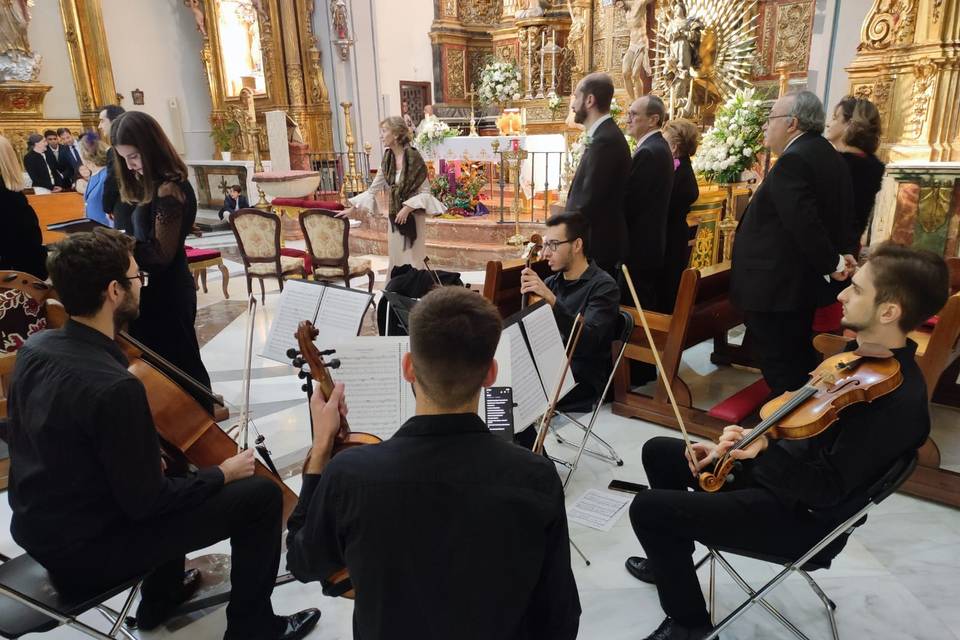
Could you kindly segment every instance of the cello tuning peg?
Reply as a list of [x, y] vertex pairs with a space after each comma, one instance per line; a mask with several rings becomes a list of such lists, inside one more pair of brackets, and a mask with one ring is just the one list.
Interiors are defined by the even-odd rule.
[[336, 349], [329, 349], [320, 352], [320, 356], [327, 356], [332, 355], [336, 353]]
[[306, 371], [300, 370], [297, 375], [298, 378], [302, 380], [306, 379], [308, 375]]
[[301, 391], [305, 392], [306, 393], [309, 391], [308, 386], [307, 384], [303, 384], [301, 387]]
[[305, 362], [301, 356], [297, 356], [292, 362], [293, 366], [298, 368], [302, 367], [305, 363]]
[[326, 365], [330, 369], [338, 369], [341, 365], [341, 361], [338, 359], [333, 359]]
[[292, 359], [297, 357], [298, 355], [299, 357], [299, 352], [297, 349], [293, 348], [289, 348], [286, 352], [287, 357]]

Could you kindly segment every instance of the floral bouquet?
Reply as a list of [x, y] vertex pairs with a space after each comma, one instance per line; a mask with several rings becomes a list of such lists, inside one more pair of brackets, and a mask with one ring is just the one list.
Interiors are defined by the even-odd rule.
[[562, 105], [562, 98], [558, 95], [554, 93], [549, 97], [548, 102], [548, 107], [551, 113], [551, 118], [556, 119], [558, 112]]
[[443, 122], [434, 116], [426, 116], [424, 121], [421, 125], [414, 141], [416, 148], [426, 155], [430, 155], [435, 146], [443, 142], [446, 138], [458, 135], [458, 131], [450, 128], [447, 124]]
[[766, 118], [766, 112], [761, 101], [756, 98], [753, 88], [745, 90], [739, 90], [717, 111], [714, 124], [703, 137], [702, 143], [692, 163], [694, 170], [710, 181], [721, 184], [731, 184], [739, 181], [742, 173], [756, 164], [758, 154], [763, 150], [763, 133], [762, 128]]
[[503, 104], [511, 100], [517, 100], [521, 99], [520, 90], [521, 77], [519, 68], [512, 62], [494, 60], [485, 66], [480, 75], [480, 85], [478, 89], [478, 98], [483, 105], [494, 103]]
[[619, 104], [615, 96], [611, 101], [610, 110], [610, 114], [617, 125], [622, 127], [621, 117], [623, 114], [623, 108]]

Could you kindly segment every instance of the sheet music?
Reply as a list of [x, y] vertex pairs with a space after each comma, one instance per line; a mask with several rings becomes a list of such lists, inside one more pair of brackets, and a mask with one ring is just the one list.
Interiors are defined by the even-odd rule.
[[299, 323], [304, 320], [314, 320], [326, 287], [295, 280], [286, 281], [261, 356], [289, 365], [290, 361], [286, 354], [288, 349], [297, 347], [296, 333]]
[[510, 344], [511, 385], [513, 389], [514, 411], [515, 433], [518, 433], [534, 422], [546, 410], [548, 401], [534, 363], [520, 329], [519, 324], [513, 324], [504, 329], [501, 340], [508, 340]]
[[[560, 332], [551, 307], [545, 304], [526, 316], [521, 320], [529, 341], [535, 363], [548, 401], [552, 400], [553, 395], [566, 361], [565, 343]], [[561, 398], [575, 386], [572, 371], [568, 371], [560, 394]]]
[[611, 492], [589, 489], [572, 505], [567, 510], [568, 521], [602, 531], [609, 532], [617, 522], [628, 510], [628, 506], [633, 500], [633, 496], [622, 496]]
[[323, 286], [324, 292], [314, 324], [325, 338], [329, 340], [338, 340], [357, 336], [360, 330], [363, 317], [370, 303], [371, 295], [364, 292], [329, 286]]
[[342, 382], [345, 386], [345, 394], [349, 409], [348, 419], [352, 430], [370, 433], [384, 439], [390, 438], [413, 413], [414, 407], [406, 395], [412, 396], [408, 384], [401, 378], [401, 355], [409, 348], [409, 337], [362, 337], [316, 345], [322, 350], [332, 348], [337, 352], [329, 358], [340, 359], [340, 368], [329, 370], [335, 382]]

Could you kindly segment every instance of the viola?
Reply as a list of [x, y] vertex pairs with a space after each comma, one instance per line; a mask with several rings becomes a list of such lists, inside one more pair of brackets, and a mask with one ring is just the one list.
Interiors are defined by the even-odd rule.
[[[303, 321], [299, 323], [296, 335], [299, 349], [291, 349], [286, 354], [292, 358], [292, 365], [300, 369], [298, 376], [305, 381], [302, 390], [312, 396], [314, 382], [325, 399], [330, 398], [334, 388], [334, 382], [328, 370], [339, 368], [340, 362], [337, 358], [326, 362], [323, 357], [335, 354], [334, 350], [318, 351], [314, 342], [319, 333], [310, 321]], [[331, 457], [349, 448], [380, 443], [381, 439], [375, 435], [351, 431], [346, 418], [341, 416], [339, 429], [334, 441]], [[344, 597], [353, 599], [355, 595], [347, 569], [343, 568], [335, 572], [323, 584], [325, 594]], [[309, 371], [303, 371], [304, 364], [309, 367]]]
[[810, 438], [820, 434], [837, 421], [841, 410], [852, 404], [870, 402], [897, 389], [903, 381], [899, 363], [890, 351], [876, 345], [864, 344], [855, 351], [840, 353], [825, 360], [813, 371], [809, 382], [799, 390], [788, 392], [767, 402], [761, 409], [762, 422], [717, 461], [712, 472], [701, 472], [698, 481], [703, 490], [714, 493], [723, 486], [734, 466], [735, 460], [730, 457], [730, 451], [744, 449], [764, 435], [773, 438], [795, 440]]
[[[187, 380], [212, 396], [210, 391], [160, 356], [122, 331], [117, 339], [128, 360], [128, 370], [138, 378], [144, 386], [155, 427], [162, 440], [182, 454], [188, 462], [198, 467], [217, 466], [237, 453], [237, 443], [215, 422], [210, 414], [176, 380]], [[284, 525], [298, 502], [298, 496], [276, 474], [257, 461], [254, 473], [273, 481], [282, 491], [283, 505], [282, 509]]]
[[[525, 269], [531, 268], [532, 264], [540, 260], [543, 247], [543, 239], [541, 235], [534, 233], [526, 244], [520, 258], [525, 260]], [[521, 309], [526, 308], [532, 302], [537, 301], [530, 298], [534, 294], [526, 293], [521, 295]]]

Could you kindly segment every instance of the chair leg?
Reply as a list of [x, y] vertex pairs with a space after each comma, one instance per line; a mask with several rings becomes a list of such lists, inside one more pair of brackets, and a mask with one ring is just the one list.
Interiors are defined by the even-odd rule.
[[264, 282], [264, 278], [258, 278], [259, 284], [259, 286], [261, 290], [261, 304], [265, 306], [265, 295]]
[[373, 291], [375, 276], [374, 272], [371, 270], [367, 270], [368, 282], [368, 293], [372, 293]]
[[246, 274], [246, 282], [247, 298], [252, 297], [252, 278], [248, 271]]
[[203, 293], [208, 293], [207, 282], [207, 274], [206, 267], [199, 272], [200, 281], [202, 286]]
[[798, 569], [798, 573], [804, 577], [812, 589], [824, 605], [828, 615], [830, 623], [832, 635], [834, 640], [839, 640], [839, 635], [838, 628], [834, 612], [836, 608], [836, 604], [828, 597], [812, 576], [806, 571], [802, 569]]
[[222, 286], [224, 297], [225, 299], [229, 299], [228, 282], [229, 284], [229, 271], [224, 264], [220, 263], [217, 266], [221, 273], [222, 277]]
[[715, 586], [716, 560], [712, 550], [709, 554], [709, 575], [708, 598], [708, 610], [711, 626], [715, 626], [716, 622], [716, 591]]
[[199, 290], [200, 289], [199, 278], [199, 272], [195, 270], [191, 270], [191, 274], [193, 278], [195, 285], [195, 290]]

